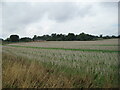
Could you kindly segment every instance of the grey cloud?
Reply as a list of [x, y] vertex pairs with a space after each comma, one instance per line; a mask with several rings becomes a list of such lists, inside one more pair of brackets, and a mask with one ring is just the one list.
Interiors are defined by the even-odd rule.
[[63, 22], [67, 20], [72, 19], [76, 14], [78, 10], [77, 6], [73, 3], [61, 3], [59, 4], [60, 3], [52, 5], [51, 6], [48, 12], [49, 19], [55, 20], [55, 21], [59, 22]]
[[39, 8], [37, 6], [31, 7], [29, 3], [14, 3], [10, 2], [12, 3], [5, 4], [5, 6], [3, 6], [3, 25], [4, 23], [3, 28], [5, 29], [14, 30], [12, 31], [17, 30], [18, 27], [23, 27], [28, 24], [31, 23], [35, 22], [40, 19], [41, 19], [45, 12], [46, 11], [41, 8], [43, 7]]
[[99, 4], [102, 6], [107, 7], [107, 8], [110, 7], [118, 7], [118, 2], [100, 2]]
[[92, 6], [91, 5], [87, 6], [80, 5], [82, 6], [76, 5], [76, 3], [57, 3], [59, 4], [54, 5], [56, 4], [51, 5], [51, 6], [48, 12], [49, 16], [49, 18], [55, 20], [59, 22], [62, 22], [73, 19], [73, 18], [77, 17], [81, 16], [79, 17], [83, 17], [89, 14], [90, 10]]
[[[69, 2], [51, 3], [53, 2], [49, 3], [39, 3], [21, 2], [5, 2], [7, 3], [3, 3], [3, 25], [3, 37], [5, 37], [13, 33], [11, 32], [17, 33], [21, 33], [21, 35], [23, 35], [22, 32], [26, 32], [25, 31], [26, 27], [31, 27], [37, 29], [35, 30], [40, 30], [42, 31], [35, 31], [38, 32], [44, 32], [44, 31], [41, 30], [46, 30], [45, 32], [50, 32], [56, 31], [57, 34], [58, 30], [60, 33], [62, 30], [63, 34], [64, 29], [74, 32], [76, 27], [78, 27], [76, 30], [76, 32], [80, 32], [80, 28], [83, 27], [83, 26], [86, 27], [81, 29], [85, 30], [83, 29], [89, 30], [90, 24], [97, 26], [96, 30], [96, 33], [98, 32], [99, 34], [100, 29], [99, 24], [100, 23], [102, 24], [103, 19], [106, 18], [107, 18], [107, 20], [111, 19], [111, 23], [113, 19], [113, 24], [115, 21], [115, 17], [113, 17], [115, 12], [116, 12], [116, 3], [98, 3], [100, 4], [94, 3], [86, 4]], [[49, 27], [52, 28], [48, 30], [43, 28], [47, 28], [44, 26], [47, 25], [48, 25], [48, 29]], [[105, 14], [108, 12], [112, 17], [107, 17], [105, 16], [109, 16]], [[42, 25], [41, 21], [42, 23], [43, 21], [45, 25]], [[103, 9], [107, 8], [106, 11]], [[47, 18], [46, 21], [43, 19]], [[52, 22], [54, 24], [49, 24]], [[68, 26], [72, 26], [71, 27], [68, 28]], [[112, 11], [107, 11], [107, 10], [111, 10]], [[32, 24], [34, 27], [33, 27], [31, 26]], [[80, 26], [79, 24], [81, 24], [81, 27]], [[25, 35], [27, 33], [24, 33], [24, 34]], [[105, 25], [107, 23], [106, 21]], [[33, 24], [35, 24], [35, 26], [33, 25]], [[29, 31], [29, 30], [27, 31], [28, 33]], [[109, 31], [112, 32], [112, 30]], [[93, 34], [95, 32], [94, 30]], [[49, 26], [52, 25], [54, 26]], [[87, 17], [87, 21], [86, 19]], [[45, 23], [49, 23], [47, 24]], [[42, 28], [40, 28], [41, 26]], [[92, 27], [91, 29], [93, 29]], [[87, 31], [89, 32], [91, 31]], [[39, 33], [35, 33], [37, 34]], [[98, 11], [99, 10], [101, 11]], [[77, 20], [78, 19], [80, 20]], [[108, 23], [109, 25], [109, 22]], [[104, 25], [103, 26], [104, 28]], [[71, 28], [72, 27], [72, 30]]]
[[74, 3], [67, 3], [69, 2], [65, 3], [34, 3], [34, 5], [30, 5], [32, 4], [28, 2], [22, 2], [24, 3], [18, 2], [20, 3], [16, 2], [17, 3], [13, 2], [8, 2], [10, 3], [3, 3], [3, 26], [4, 30], [8, 30], [9, 29], [11, 31], [19, 30], [23, 28], [28, 24], [35, 22], [39, 20], [46, 14], [48, 14], [48, 18], [52, 20], [54, 20], [58, 22], [63, 22], [69, 20], [70, 20], [75, 17], [82, 16], [83, 16], [88, 13], [89, 8], [88, 7], [82, 8], [80, 10], [79, 6]]

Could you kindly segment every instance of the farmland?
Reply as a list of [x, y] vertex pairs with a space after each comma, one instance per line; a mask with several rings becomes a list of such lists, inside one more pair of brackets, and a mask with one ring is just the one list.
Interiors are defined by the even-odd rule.
[[33, 88], [31, 87], [40, 88], [50, 87], [55, 88], [66, 88], [64, 87], [71, 88], [80, 88], [84, 87], [86, 88], [90, 87], [91, 88], [97, 88], [101, 87], [105, 88], [110, 87], [118, 87], [118, 49], [119, 45], [118, 44], [118, 39], [107, 39], [109, 40], [89, 41], [51, 41], [37, 42], [21, 43], [17, 43], [6, 45], [4, 45], [2, 51], [3, 55], [2, 59], [3, 61], [2, 65], [3, 69], [3, 87], [15, 87], [26, 88], [26, 87]]

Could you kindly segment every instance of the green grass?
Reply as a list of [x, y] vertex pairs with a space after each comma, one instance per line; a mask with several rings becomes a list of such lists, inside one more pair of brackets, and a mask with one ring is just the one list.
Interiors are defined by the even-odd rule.
[[104, 50], [90, 49], [77, 49], [63, 48], [58, 48], [44, 47], [36, 47], [28, 46], [24, 46], [12, 45], [8, 45], [6, 46], [17, 47], [29, 48], [42, 49], [46, 49], [59, 50], [65, 50], [78, 51], [82, 51], [95, 52], [107, 52], [111, 53], [114, 52], [112, 53], [116, 52], [116, 53], [120, 52], [120, 51], [110, 50]]

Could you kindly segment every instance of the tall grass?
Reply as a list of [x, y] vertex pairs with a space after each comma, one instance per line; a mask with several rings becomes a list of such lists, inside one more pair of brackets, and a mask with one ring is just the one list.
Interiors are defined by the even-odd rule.
[[117, 72], [118, 68], [117, 65], [118, 61], [117, 57], [117, 53], [112, 53], [92, 52], [82, 52], [74, 51], [76, 52], [71, 51], [55, 50], [44, 50], [40, 49], [26, 48], [10, 47], [6, 46], [8, 47], [3, 47], [3, 87], [37, 87], [64, 87], [118, 87], [118, 83], [117, 81], [118, 77]]
[[42, 65], [37, 61], [31, 61], [26, 58], [15, 56], [7, 53], [3, 53], [3, 75], [2, 73], [3, 79], [3, 88], [47, 88], [45, 87], [58, 88], [73, 87], [73, 85], [70, 78], [67, 77], [61, 74], [54, 74], [53, 70], [52, 69], [43, 67], [43, 65]]
[[[44, 67], [40, 62], [36, 61], [32, 60], [34, 61], [29, 60], [29, 59], [18, 56], [13, 55], [13, 54], [3, 52], [3, 58], [2, 56], [3, 61], [2, 65], [3, 70], [2, 74], [3, 78], [3, 84], [2, 82], [3, 88], [77, 88], [75, 87], [79, 88], [86, 87], [88, 88], [93, 87], [97, 87], [99, 86], [95, 86], [92, 80], [93, 80], [89, 75], [84, 77], [77, 75], [72, 75], [74, 76], [68, 75], [67, 75], [64, 73], [59, 72], [55, 71], [55, 69], [51, 67]], [[111, 87], [112, 85], [107, 84], [106, 88], [107, 87]], [[63, 67], [62, 69], [64, 69]]]

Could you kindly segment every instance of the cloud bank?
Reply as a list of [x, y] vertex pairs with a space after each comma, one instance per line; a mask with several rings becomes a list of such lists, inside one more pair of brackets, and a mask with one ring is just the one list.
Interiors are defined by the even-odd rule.
[[118, 6], [117, 2], [102, 2], [104, 3], [98, 2], [95, 3], [91, 2], [80, 2], [82, 3], [78, 2], [3, 2], [2, 5], [2, 21], [3, 25], [2, 32], [2, 37], [5, 38], [12, 34], [17, 34], [23, 37], [25, 36], [32, 37], [35, 35], [41, 35], [55, 33], [61, 33], [66, 34], [72, 32], [76, 34], [83, 32], [95, 35], [101, 35], [99, 34], [110, 35], [117, 35], [118, 33]]

